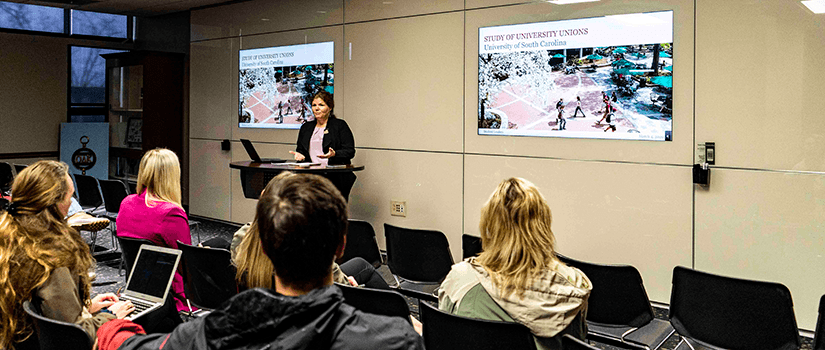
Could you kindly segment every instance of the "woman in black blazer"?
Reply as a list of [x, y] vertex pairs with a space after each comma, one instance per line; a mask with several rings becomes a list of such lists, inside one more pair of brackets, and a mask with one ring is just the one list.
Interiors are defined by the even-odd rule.
[[[295, 161], [302, 162], [310, 161], [324, 165], [349, 165], [355, 154], [355, 144], [353, 134], [345, 121], [337, 118], [333, 115], [334, 104], [333, 95], [323, 90], [314, 95], [312, 102], [312, 110], [316, 120], [302, 124], [298, 137], [295, 151], [290, 151]], [[330, 173], [325, 176], [339, 189], [346, 200], [356, 177], [351, 171], [342, 173]]]

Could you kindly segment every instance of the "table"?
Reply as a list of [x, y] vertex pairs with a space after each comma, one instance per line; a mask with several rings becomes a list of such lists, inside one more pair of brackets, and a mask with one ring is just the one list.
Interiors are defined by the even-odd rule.
[[366, 166], [360, 165], [320, 166], [313, 166], [307, 167], [297, 166], [292, 163], [259, 163], [249, 160], [245, 161], [230, 162], [230, 169], [239, 169], [241, 172], [241, 181], [245, 198], [258, 199], [261, 192], [272, 178], [284, 171], [289, 171], [297, 173], [305, 173], [322, 175], [326, 174], [335, 173], [355, 172], [364, 170]]

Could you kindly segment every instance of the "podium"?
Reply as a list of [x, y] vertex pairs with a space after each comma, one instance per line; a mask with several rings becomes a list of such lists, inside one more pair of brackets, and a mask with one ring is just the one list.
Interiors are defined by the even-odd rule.
[[290, 171], [296, 173], [305, 173], [321, 175], [340, 173], [348, 173], [364, 170], [365, 166], [361, 165], [319, 166], [302, 167], [283, 163], [259, 163], [249, 160], [247, 161], [230, 162], [230, 169], [240, 169], [241, 182], [245, 198], [254, 199], [258, 199], [263, 189], [265, 188], [269, 181], [283, 171]]

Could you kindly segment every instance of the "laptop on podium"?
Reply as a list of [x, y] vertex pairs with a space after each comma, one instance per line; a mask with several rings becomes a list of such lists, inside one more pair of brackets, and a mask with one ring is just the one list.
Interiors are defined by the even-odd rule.
[[241, 139], [240, 140], [244, 147], [248, 155], [253, 162], [260, 163], [282, 163], [286, 161], [286, 160], [278, 158], [260, 158], [260, 157], [249, 139]]
[[166, 300], [181, 257], [181, 250], [142, 244], [139, 250], [124, 290], [120, 296], [120, 300], [130, 300], [135, 307], [135, 311], [125, 318], [131, 321], [163, 306]]

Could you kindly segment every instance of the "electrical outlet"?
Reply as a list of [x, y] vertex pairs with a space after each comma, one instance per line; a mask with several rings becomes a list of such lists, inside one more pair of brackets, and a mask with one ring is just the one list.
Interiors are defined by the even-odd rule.
[[404, 201], [391, 201], [391, 215], [393, 216], [397, 216], [406, 217], [406, 202]]

